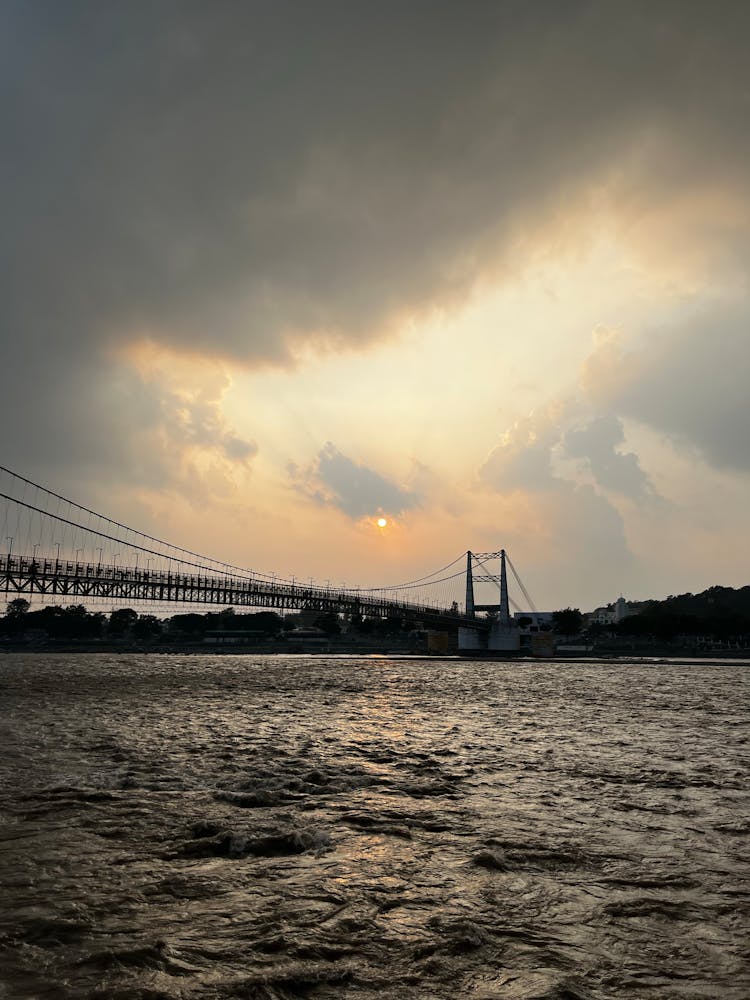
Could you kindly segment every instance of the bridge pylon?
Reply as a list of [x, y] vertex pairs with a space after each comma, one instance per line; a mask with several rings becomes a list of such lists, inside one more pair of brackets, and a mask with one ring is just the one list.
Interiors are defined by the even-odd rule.
[[475, 607], [473, 581], [472, 558], [472, 552], [467, 550], [466, 579], [465, 611], [468, 618], [475, 618]]
[[[520, 631], [511, 618], [510, 613], [505, 549], [498, 552], [477, 554], [467, 551], [466, 588], [466, 616], [474, 619], [477, 611], [487, 612], [489, 619], [489, 629], [487, 629], [487, 619], [477, 619], [477, 627], [466, 625], [458, 629], [458, 648], [460, 653], [470, 654], [485, 651], [490, 654], [513, 653], [520, 651]], [[499, 557], [500, 563], [500, 575], [493, 575], [485, 572], [476, 578], [477, 582], [499, 584], [499, 599], [497, 603], [477, 604], [474, 597], [474, 559], [478, 562], [481, 569], [488, 560]]]

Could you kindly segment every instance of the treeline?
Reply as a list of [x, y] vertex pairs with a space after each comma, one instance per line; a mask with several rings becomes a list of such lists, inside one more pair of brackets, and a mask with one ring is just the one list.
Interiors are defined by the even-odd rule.
[[282, 616], [270, 610], [244, 614], [227, 608], [219, 612], [195, 613], [179, 613], [162, 619], [150, 614], [141, 614], [130, 608], [117, 609], [109, 613], [88, 611], [84, 605], [50, 606], [33, 610], [23, 597], [9, 602], [5, 615], [0, 620], [0, 634], [9, 639], [32, 635], [57, 640], [97, 640], [151, 642], [202, 641], [210, 632], [240, 631], [262, 638], [277, 637], [303, 625], [315, 627], [330, 637], [340, 634], [345, 625], [348, 632], [365, 636], [382, 637], [404, 634], [416, 627], [416, 623], [402, 618], [371, 619], [356, 615], [344, 621], [335, 613], [322, 613], [313, 618], [292, 614]]
[[152, 615], [140, 615], [132, 609], [118, 609], [108, 614], [101, 612], [89, 612], [84, 605], [52, 606], [31, 610], [28, 602], [21, 597], [9, 602], [5, 615], [0, 621], [0, 633], [9, 638], [19, 637], [31, 634], [43, 635], [51, 639], [86, 639], [90, 640], [107, 639], [117, 640], [127, 636], [140, 641], [148, 641], [163, 634], [168, 624]]
[[698, 594], [671, 595], [662, 601], [648, 601], [639, 613], [626, 618], [614, 628], [619, 635], [638, 637], [653, 636], [658, 639], [669, 640], [681, 636], [701, 636], [724, 640], [750, 637], [750, 586], [737, 589], [716, 586]]

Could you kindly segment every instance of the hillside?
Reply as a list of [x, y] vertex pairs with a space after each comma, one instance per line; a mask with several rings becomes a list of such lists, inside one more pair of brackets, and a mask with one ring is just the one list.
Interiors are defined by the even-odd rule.
[[685, 634], [697, 635], [702, 634], [720, 637], [750, 635], [750, 585], [737, 589], [728, 587], [714, 586], [698, 594], [671, 595], [664, 600], [645, 602], [639, 613], [621, 622], [618, 627], [620, 634], [654, 634], [663, 637]]

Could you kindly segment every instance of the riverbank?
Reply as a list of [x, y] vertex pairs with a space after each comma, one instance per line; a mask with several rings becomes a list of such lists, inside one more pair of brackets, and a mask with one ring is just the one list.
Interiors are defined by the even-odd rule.
[[579, 654], [564, 653], [552, 656], [536, 657], [521, 653], [484, 653], [480, 651], [460, 655], [454, 651], [442, 654], [431, 653], [409, 641], [359, 642], [338, 638], [321, 645], [307, 647], [278, 640], [241, 644], [219, 643], [215, 644], [178, 642], [150, 644], [106, 641], [48, 640], [41, 642], [0, 642], [0, 653], [51, 654], [169, 655], [272, 656], [392, 656], [400, 659], [461, 660], [485, 662], [529, 662], [588, 663], [601, 661], [628, 664], [668, 662], [686, 664], [708, 662], [750, 662], [750, 649], [697, 649], [686, 646], [664, 646], [627, 649], [592, 650]]

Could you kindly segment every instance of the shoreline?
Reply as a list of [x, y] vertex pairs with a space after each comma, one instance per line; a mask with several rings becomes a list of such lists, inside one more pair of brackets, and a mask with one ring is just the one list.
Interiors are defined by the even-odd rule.
[[479, 652], [468, 655], [452, 652], [439, 654], [384, 644], [380, 646], [358, 646], [354, 644], [332, 644], [329, 648], [313, 647], [284, 648], [277, 645], [239, 645], [159, 644], [127, 645], [116, 643], [42, 643], [0, 643], [0, 654], [53, 655], [131, 655], [234, 656], [351, 657], [387, 657], [405, 659], [454, 662], [543, 663], [578, 664], [592, 663], [647, 664], [657, 665], [661, 663], [691, 665], [706, 662], [731, 665], [747, 662], [750, 666], [750, 649], [697, 651], [689, 648], [628, 651], [594, 651], [579, 655], [537, 656], [503, 654], [483, 655]]

